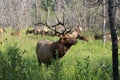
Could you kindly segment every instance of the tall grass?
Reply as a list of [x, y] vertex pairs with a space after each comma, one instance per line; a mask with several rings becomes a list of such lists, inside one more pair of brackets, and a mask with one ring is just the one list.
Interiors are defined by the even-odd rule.
[[70, 48], [65, 56], [58, 61], [53, 61], [52, 65], [51, 65], [47, 67], [43, 64], [40, 66], [38, 64], [37, 58], [36, 56], [35, 49], [37, 41], [46, 39], [54, 41], [58, 40], [58, 38], [57, 37], [43, 36], [25, 35], [25, 33], [24, 29], [19, 37], [15, 37], [10, 35], [10, 31], [9, 30], [5, 33], [4, 33], [0, 39], [0, 63], [0, 80], [111, 80], [112, 78], [112, 63], [111, 43], [107, 41], [105, 47], [101, 42], [100, 40], [96, 41], [92, 40], [89, 36], [89, 42], [79, 41], [78, 42], [78, 43]]

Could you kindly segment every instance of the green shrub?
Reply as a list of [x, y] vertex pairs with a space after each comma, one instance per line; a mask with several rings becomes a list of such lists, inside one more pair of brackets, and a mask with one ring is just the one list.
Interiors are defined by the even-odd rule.
[[20, 80], [21, 80], [25, 78], [26, 75], [25, 72], [24, 59], [23, 61], [22, 56], [25, 52], [26, 51], [22, 51], [16, 46], [18, 45], [13, 45], [15, 46], [8, 46], [6, 50], [6, 52], [0, 52], [0, 79], [3, 80], [17, 80], [15, 79]]
[[102, 60], [104, 61], [97, 64], [100, 64], [98, 66], [94, 66], [92, 65], [91, 67], [90, 62], [90, 58], [89, 60], [90, 56], [88, 56], [82, 61], [84, 62], [80, 61], [77, 61], [76, 70], [75, 72], [76, 80], [111, 80], [112, 76], [112, 66], [106, 63], [105, 64], [106, 60]]

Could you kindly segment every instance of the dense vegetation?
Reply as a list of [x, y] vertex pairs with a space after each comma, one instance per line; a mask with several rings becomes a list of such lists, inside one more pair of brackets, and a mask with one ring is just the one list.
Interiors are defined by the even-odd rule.
[[78, 39], [78, 43], [70, 49], [64, 57], [58, 61], [53, 61], [52, 65], [51, 65], [47, 67], [43, 64], [40, 66], [39, 67], [35, 51], [35, 47], [38, 40], [48, 39], [49, 40], [55, 41], [59, 38], [55, 37], [45, 36], [37, 36], [30, 34], [32, 35], [25, 35], [25, 30], [22, 30], [22, 32], [20, 36], [18, 37], [11, 36], [10, 33], [11, 32], [8, 28], [7, 30], [8, 31], [4, 33], [0, 39], [0, 80], [111, 80], [112, 78], [112, 61], [111, 44], [108, 40], [104, 46], [100, 40], [96, 40], [96, 41], [93, 39], [92, 34], [90, 35], [87, 34], [89, 42], [79, 41]]

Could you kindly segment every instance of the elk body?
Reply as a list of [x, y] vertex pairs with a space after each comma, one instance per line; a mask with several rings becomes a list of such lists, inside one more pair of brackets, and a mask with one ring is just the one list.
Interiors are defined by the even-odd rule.
[[[47, 34], [49, 36], [60, 36], [59, 33], [57, 33], [51, 30], [49, 30]], [[64, 28], [63, 27], [59, 27], [59, 25], [56, 29], [57, 31], [62, 32], [64, 31]]]
[[77, 40], [69, 35], [63, 35], [65, 36], [61, 36], [59, 40], [55, 42], [49, 41], [50, 40], [39, 41], [36, 46], [36, 52], [39, 63], [42, 64], [40, 63], [50, 64], [53, 59], [61, 58], [66, 54], [67, 50], [69, 50], [71, 46], [76, 44], [77, 42]]
[[11, 32], [11, 36], [19, 36], [20, 35], [20, 31], [14, 31], [16, 32]]
[[[102, 40], [103, 39], [103, 35], [101, 34], [95, 34], [94, 37], [95, 40]], [[111, 35], [109, 34], [105, 34], [105, 39], [107, 40], [111, 40]], [[120, 42], [120, 38], [118, 36], [117, 38], [118, 42]]]
[[[95, 34], [94, 37], [95, 40], [102, 40], [103, 39], [103, 35], [102, 34]], [[110, 34], [106, 34], [104, 35], [106, 39], [107, 40], [111, 40], [111, 35]]]
[[35, 29], [30, 29], [32, 30], [28, 29], [26, 31], [26, 35], [29, 34], [33, 34], [34, 33]]
[[44, 27], [40, 27], [42, 28], [35, 28], [30, 30], [28, 29], [26, 30], [26, 34], [27, 34], [30, 33], [28, 34], [40, 35], [47, 35], [48, 31], [48, 29]]
[[56, 36], [56, 33], [52, 31], [48, 31], [47, 35], [50, 36]]
[[48, 29], [44, 27], [40, 27], [42, 28], [35, 28], [34, 35], [39, 35], [39, 34], [43, 35], [47, 35], [48, 31]]
[[34, 32], [34, 35], [39, 35], [39, 34], [43, 35], [43, 30], [39, 28], [36, 28]]

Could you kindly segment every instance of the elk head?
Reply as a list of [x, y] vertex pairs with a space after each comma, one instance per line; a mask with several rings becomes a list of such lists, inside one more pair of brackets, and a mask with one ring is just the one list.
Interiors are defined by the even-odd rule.
[[84, 41], [88, 42], [88, 40], [85, 36], [78, 34], [78, 37], [77, 38]]
[[60, 38], [60, 42], [66, 45], [66, 46], [70, 46], [76, 44], [77, 43], [77, 39], [72, 37], [71, 34], [67, 33], [69, 34], [61, 35]]

